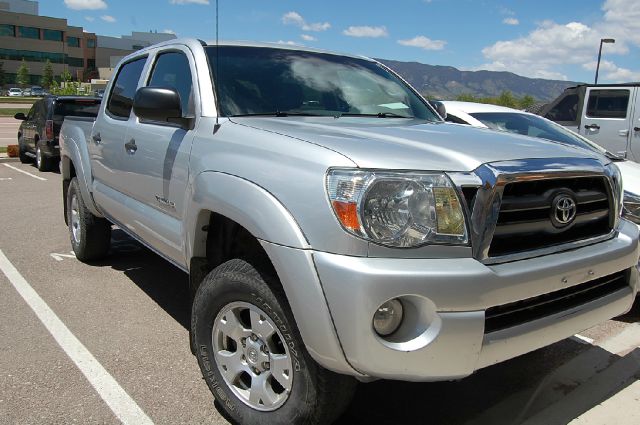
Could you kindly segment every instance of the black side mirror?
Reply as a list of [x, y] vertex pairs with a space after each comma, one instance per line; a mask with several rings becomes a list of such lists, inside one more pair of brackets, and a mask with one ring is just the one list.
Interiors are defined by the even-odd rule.
[[15, 119], [17, 120], [21, 120], [23, 121], [27, 119], [27, 118], [24, 113], [16, 113], [14, 116]]
[[144, 120], [175, 123], [184, 128], [193, 128], [193, 118], [183, 118], [180, 95], [174, 88], [150, 87], [143, 87], [138, 89], [134, 97], [133, 104], [134, 113], [140, 118]]
[[443, 103], [438, 101], [439, 102], [434, 102], [435, 107], [437, 112], [443, 120], [446, 120], [447, 116], [446, 108], [444, 104]]

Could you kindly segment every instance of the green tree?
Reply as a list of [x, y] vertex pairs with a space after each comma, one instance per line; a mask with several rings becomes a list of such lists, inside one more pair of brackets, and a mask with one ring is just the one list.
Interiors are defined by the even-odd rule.
[[532, 106], [536, 103], [536, 99], [533, 97], [529, 95], [525, 95], [519, 102], [521, 110], [522, 109], [526, 109]]
[[21, 86], [25, 86], [29, 84], [30, 82], [30, 72], [28, 67], [24, 59], [23, 59], [21, 64], [17, 71], [16, 80], [16, 84], [17, 84]]
[[70, 72], [68, 70], [64, 70], [61, 75], [61, 78], [62, 82], [67, 83], [71, 81], [72, 80], [72, 76]]
[[54, 79], [53, 72], [53, 68], [51, 63], [48, 59], [44, 67], [41, 83], [44, 88], [48, 89], [52, 86]]
[[457, 102], [458, 101], [471, 102], [477, 102], [480, 100], [471, 94], [461, 94], [456, 97]]
[[497, 99], [497, 104], [503, 106], [513, 108], [518, 108], [518, 101], [513, 95], [510, 91], [503, 91], [499, 97]]
[[4, 65], [3, 62], [0, 62], [0, 87], [4, 86], [4, 85], [6, 82], [6, 75], [3, 66]]

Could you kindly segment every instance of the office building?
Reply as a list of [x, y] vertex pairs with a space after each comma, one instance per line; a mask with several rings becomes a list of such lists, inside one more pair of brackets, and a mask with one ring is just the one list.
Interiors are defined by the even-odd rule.
[[70, 72], [73, 80], [85, 82], [99, 77], [108, 79], [116, 63], [123, 57], [134, 51], [162, 41], [174, 39], [174, 34], [151, 32], [137, 32], [119, 37], [99, 36], [84, 31], [83, 27], [69, 26], [66, 19], [42, 16], [38, 15], [38, 2], [26, 0], [0, 0], [0, 58], [5, 74], [5, 86], [15, 86], [17, 71], [24, 59], [28, 67], [32, 85], [40, 85], [46, 61], [52, 62], [54, 77], [58, 78], [65, 70]]
[[92, 72], [97, 74], [96, 59], [96, 34], [84, 32], [82, 27], [69, 26], [66, 19], [47, 17], [30, 14], [0, 11], [0, 60], [3, 64], [7, 86], [15, 82], [15, 76], [23, 58], [27, 64], [31, 77], [31, 84], [40, 84], [41, 79], [46, 61], [49, 60], [52, 64], [55, 76], [60, 76], [64, 70], [69, 71], [75, 80], [86, 80]]

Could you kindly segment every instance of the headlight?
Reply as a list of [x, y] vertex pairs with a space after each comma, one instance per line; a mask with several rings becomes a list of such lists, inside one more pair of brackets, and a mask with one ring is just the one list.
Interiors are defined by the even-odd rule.
[[410, 173], [336, 169], [328, 171], [327, 180], [327, 189], [330, 201], [336, 216], [344, 229], [353, 234], [376, 243], [393, 247], [413, 247], [431, 243], [452, 244], [466, 244], [468, 240], [466, 225], [461, 203], [457, 193], [448, 177], [442, 173]]
[[623, 209], [623, 217], [635, 223], [640, 225], [640, 195], [634, 194], [626, 191], [624, 192]]

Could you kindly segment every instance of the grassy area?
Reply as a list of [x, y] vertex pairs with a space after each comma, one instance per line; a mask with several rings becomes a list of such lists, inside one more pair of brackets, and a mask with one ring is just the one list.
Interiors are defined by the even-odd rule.
[[0, 153], [6, 153], [7, 151], [7, 147], [5, 146], [0, 146]]
[[12, 117], [16, 114], [21, 112], [25, 114], [25, 115], [28, 114], [29, 110], [28, 108], [0, 108], [0, 117]]
[[28, 104], [32, 104], [36, 101], [40, 99], [39, 97], [16, 97], [0, 96], [0, 103], [7, 103]]

